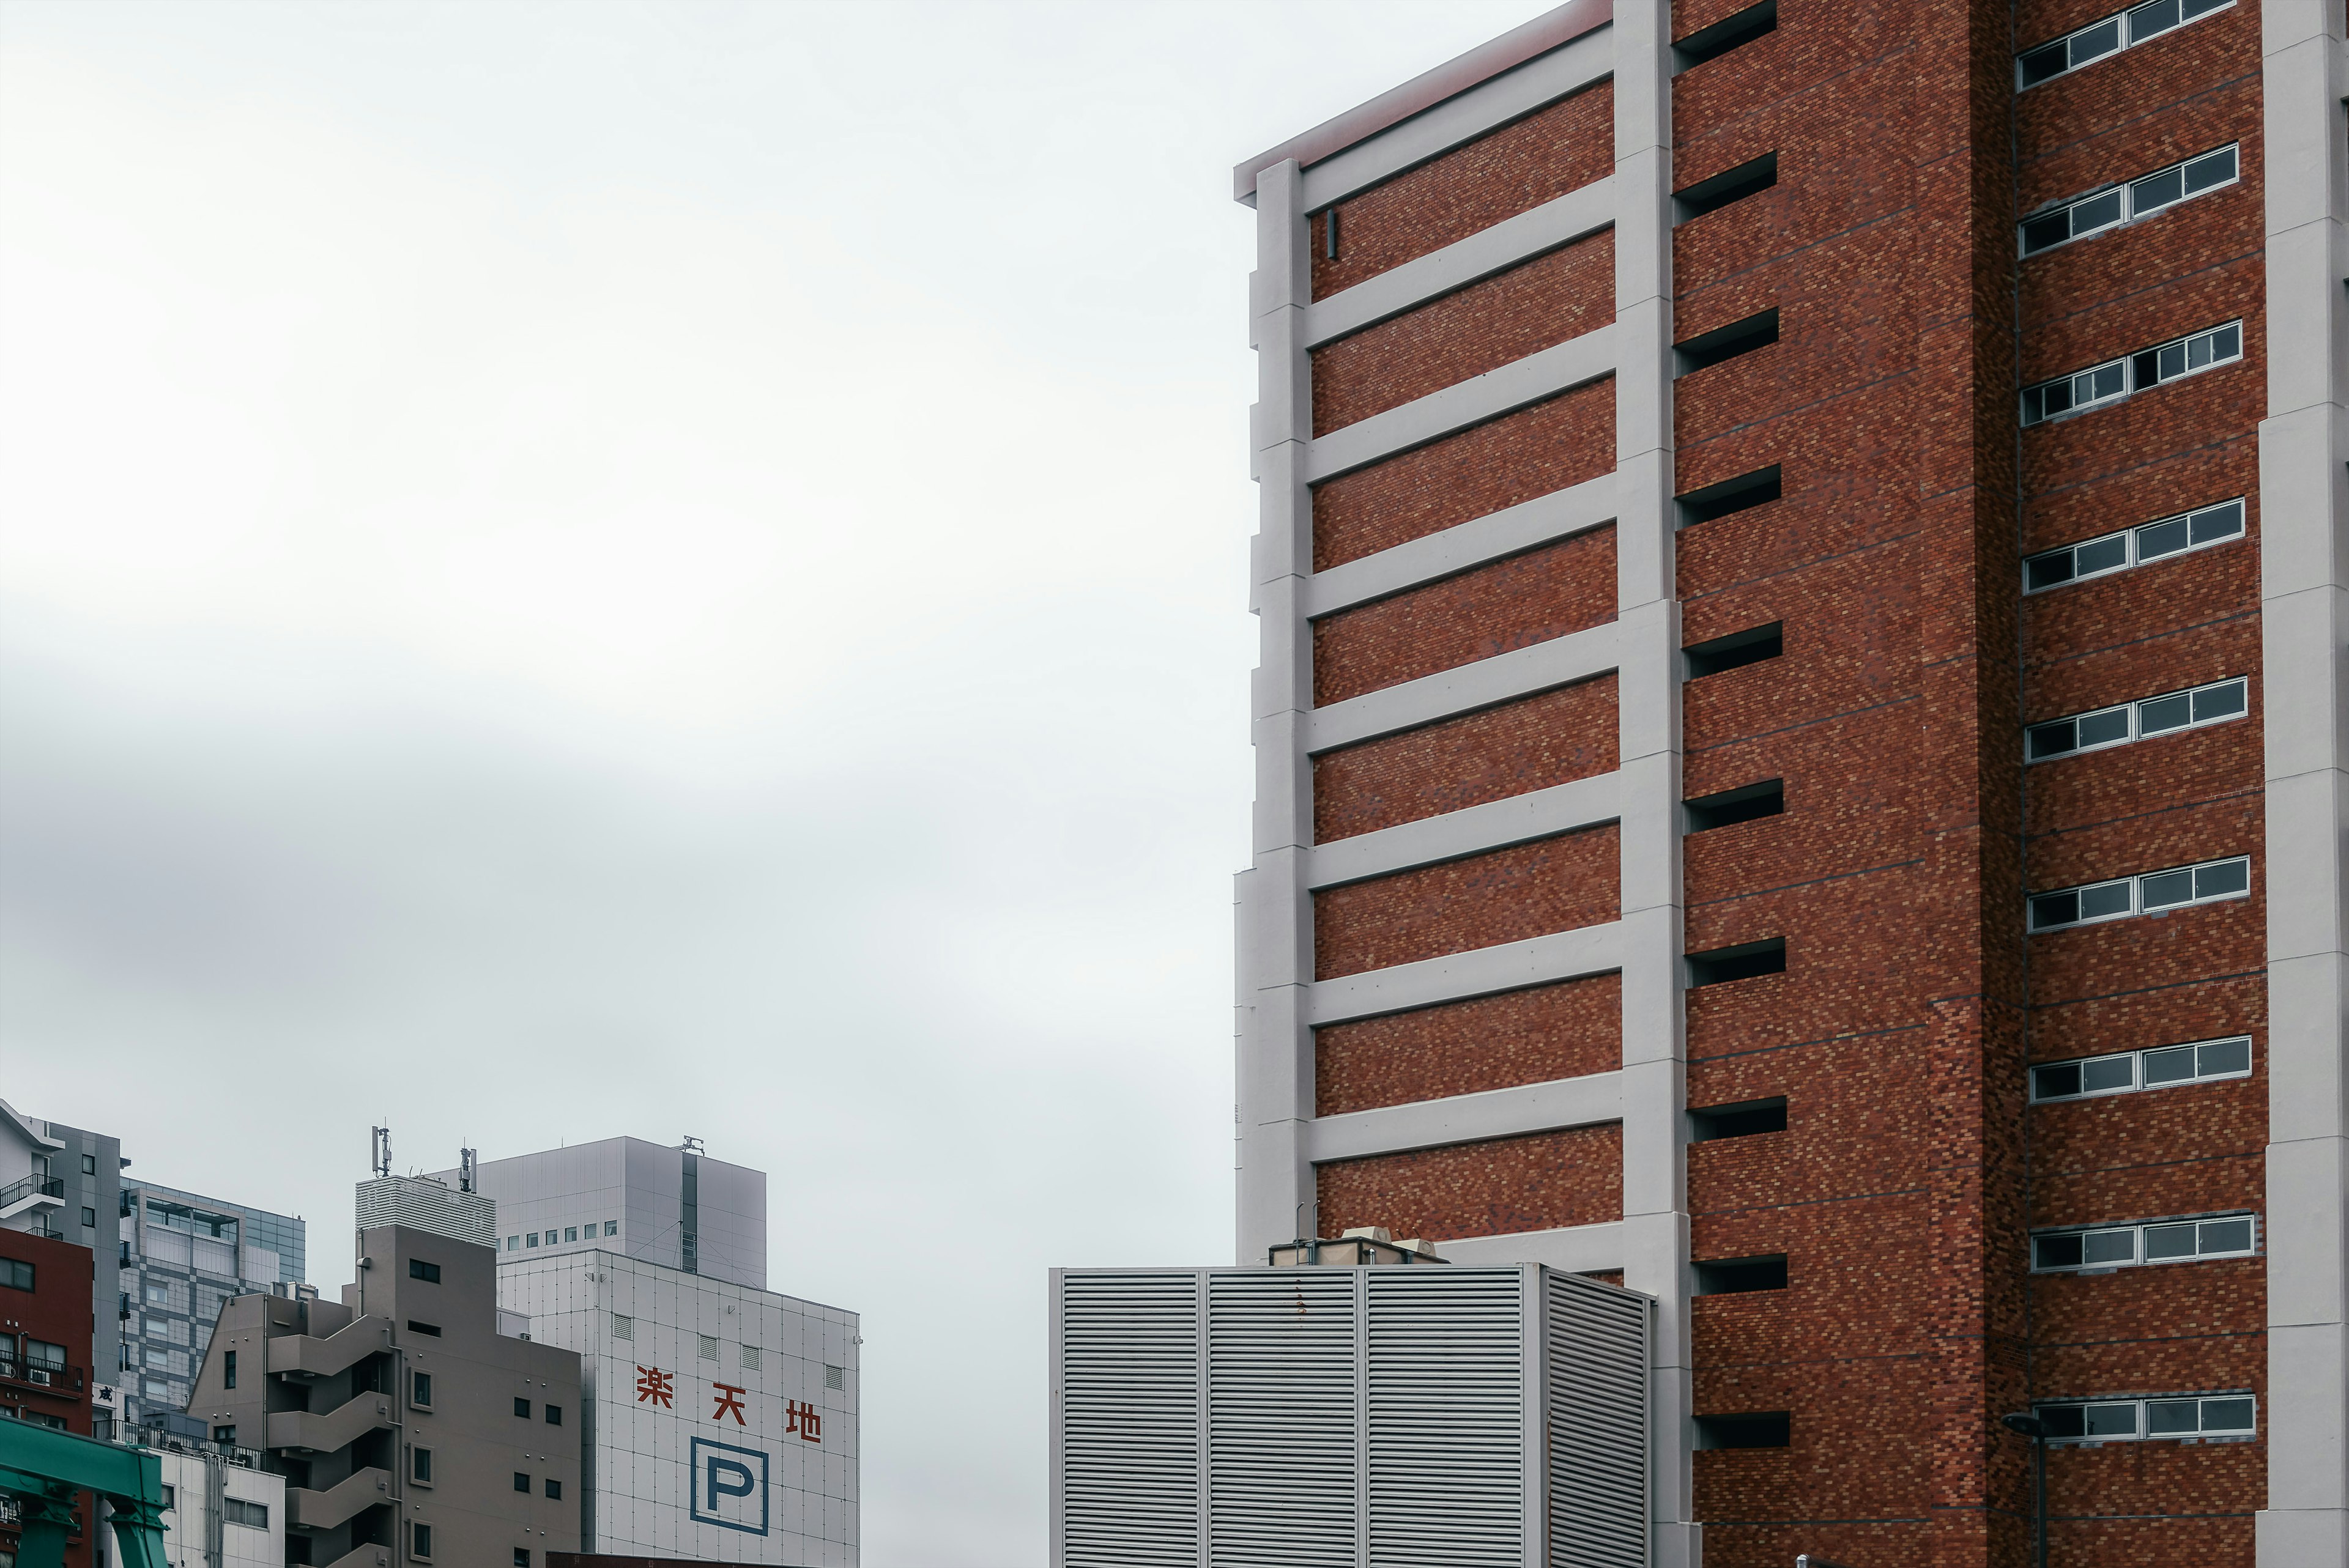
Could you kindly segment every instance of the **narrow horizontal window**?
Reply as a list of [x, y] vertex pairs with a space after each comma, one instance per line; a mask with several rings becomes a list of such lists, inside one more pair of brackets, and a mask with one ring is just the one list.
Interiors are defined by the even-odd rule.
[[2026, 760], [2035, 762], [2127, 743], [2243, 717], [2247, 710], [2247, 677], [2226, 680], [2026, 727]]
[[2065, 1100], [2249, 1077], [2251, 1065], [2251, 1041], [2240, 1036], [2035, 1066], [2031, 1070], [2031, 1099], [2035, 1102]]
[[1787, 1448], [1791, 1446], [1791, 1413], [1781, 1411], [1696, 1417], [1699, 1449]]
[[1775, 150], [1697, 182], [1674, 194], [1675, 222], [1685, 222], [1773, 187], [1777, 181], [1777, 154]]
[[2165, 383], [2241, 358], [2242, 327], [2239, 320], [2025, 388], [2021, 393], [2020, 421], [2028, 427], [2110, 403]]
[[1788, 1285], [1787, 1256], [1775, 1255], [1695, 1263], [1695, 1295], [1702, 1296], [1785, 1290]]
[[2034, 933], [2142, 914], [2166, 913], [2169, 910], [2245, 896], [2249, 890], [2248, 857], [2234, 858], [2031, 895], [2028, 901], [2030, 929]]
[[1773, 623], [1684, 647], [1683, 651], [1686, 678], [1692, 680], [1782, 655], [1784, 649], [1783, 623]]
[[2148, 3], [2101, 19], [2064, 36], [2024, 51], [2017, 59], [2017, 90], [2025, 90], [2233, 5], [2233, 0], [2152, 0]]
[[2029, 557], [2024, 562], [2025, 593], [2036, 593], [2243, 537], [2245, 531], [2244, 502], [2239, 498]]
[[1678, 521], [1681, 528], [1700, 524], [1780, 500], [1782, 492], [1782, 466], [1773, 465], [1690, 491], [1677, 498]]
[[1786, 1131], [1788, 1101], [1784, 1096], [1767, 1099], [1721, 1105], [1691, 1111], [1692, 1142]]
[[2147, 217], [2191, 197], [2236, 182], [2239, 176], [2239, 144], [2232, 144], [2027, 218], [2020, 224], [2020, 252], [2026, 257]]
[[1775, 307], [1700, 335], [1675, 346], [1676, 377], [1684, 377], [1779, 342], [1779, 310]]
[[2033, 1233], [2032, 1238], [2033, 1272], [2046, 1273], [2115, 1268], [2222, 1257], [2251, 1256], [2256, 1253], [2255, 1217], [2247, 1213], [2221, 1217]]
[[2093, 1400], [2037, 1405], [2033, 1408], [2052, 1439], [2085, 1442], [2253, 1435], [2256, 1430], [2256, 1408], [2253, 1396], [2240, 1393], [2213, 1396], [2184, 1396], [2144, 1399]]
[[1676, 74], [1719, 57], [1771, 33], [1776, 26], [1777, 0], [1764, 0], [1682, 38], [1672, 46], [1673, 63]]
[[1773, 779], [1720, 792], [1684, 802], [1684, 831], [1693, 833], [1783, 813], [1785, 810], [1784, 781]]
[[1687, 956], [1688, 985], [1693, 988], [1785, 972], [1786, 965], [1786, 945], [1785, 938], [1779, 937], [1730, 946]]

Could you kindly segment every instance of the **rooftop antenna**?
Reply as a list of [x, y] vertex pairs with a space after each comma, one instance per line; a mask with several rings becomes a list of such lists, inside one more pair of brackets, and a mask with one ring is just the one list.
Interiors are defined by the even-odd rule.
[[388, 1179], [391, 1173], [391, 1150], [388, 1126], [372, 1127], [371, 1159], [376, 1176], [379, 1179]]
[[469, 1193], [476, 1191], [477, 1166], [477, 1150], [469, 1147], [460, 1147], [460, 1180], [459, 1186], [460, 1191]]
[[689, 1135], [684, 1135], [679, 1148], [681, 1151], [698, 1154], [707, 1153], [701, 1139]]

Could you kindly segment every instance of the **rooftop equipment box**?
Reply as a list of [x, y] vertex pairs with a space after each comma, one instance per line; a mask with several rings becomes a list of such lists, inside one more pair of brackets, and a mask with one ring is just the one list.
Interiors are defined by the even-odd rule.
[[1503, 1267], [1231, 1267], [1191, 1270], [1071, 1269], [1051, 1272], [1051, 1568], [1269, 1565], [1306, 1568], [1645, 1568], [1649, 1563], [1650, 1297], [1540, 1265]]

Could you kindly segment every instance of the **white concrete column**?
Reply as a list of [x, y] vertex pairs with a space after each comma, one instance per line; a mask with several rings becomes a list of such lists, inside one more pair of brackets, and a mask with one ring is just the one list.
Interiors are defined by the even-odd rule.
[[1304, 331], [1311, 287], [1301, 170], [1293, 160], [1261, 173], [1257, 186], [1257, 268], [1251, 280], [1251, 339], [1258, 353], [1259, 397], [1251, 418], [1253, 467], [1259, 484], [1260, 529], [1253, 548], [1252, 603], [1260, 623], [1261, 660], [1252, 683], [1252, 722], [1257, 767], [1252, 867], [1238, 879], [1238, 1155], [1236, 1262], [1262, 1263], [1267, 1245], [1292, 1237], [1310, 1222], [1313, 1191], [1305, 1134], [1313, 1109], [1312, 1036], [1306, 1019], [1306, 993], [1312, 977], [1311, 902], [1306, 880], [1312, 817], [1310, 761], [1304, 748], [1312, 698], [1310, 624], [1306, 614], [1305, 582], [1311, 566], [1310, 495], [1305, 480], [1311, 432], [1309, 364]]
[[1692, 1522], [1690, 1455], [1692, 1444], [1689, 1238], [1685, 1175], [1685, 1032], [1682, 992], [1681, 758], [1678, 608], [1673, 568], [1674, 480], [1671, 387], [1671, 15], [1668, 0], [1619, 0], [1615, 9], [1617, 441], [1623, 961], [1624, 1283], [1659, 1299], [1652, 1366], [1655, 1403], [1653, 1511], [1656, 1568], [1694, 1568], [1702, 1560], [1701, 1529]]
[[2349, 811], [2342, 662], [2349, 633], [2349, 552], [2346, 549], [2349, 377], [2349, 228], [2345, 228], [2344, 15], [2334, 0], [2262, 0], [2269, 414], [2260, 428], [2270, 1105], [2266, 1209], [2270, 1357], [2267, 1400], [2268, 1506], [2257, 1517], [2257, 1562], [2264, 1568], [2349, 1568], [2349, 1076], [2345, 1065], [2343, 823]]

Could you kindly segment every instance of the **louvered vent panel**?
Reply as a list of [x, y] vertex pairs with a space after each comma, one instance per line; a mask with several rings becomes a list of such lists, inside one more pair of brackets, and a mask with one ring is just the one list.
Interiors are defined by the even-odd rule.
[[1383, 1568], [1468, 1568], [1524, 1563], [1522, 1275], [1516, 1271], [1452, 1268], [1372, 1269], [1368, 1276], [1370, 1563]]
[[1128, 1568], [1136, 1564], [1196, 1564], [1198, 1559], [1199, 1477], [1198, 1387], [1199, 1275], [1187, 1272], [1065, 1274], [1062, 1288], [1062, 1463], [1064, 1562], [1072, 1568]]
[[1568, 1275], [1547, 1276], [1547, 1335], [1550, 1563], [1553, 1568], [1645, 1568], [1649, 1557], [1648, 1301]]
[[1350, 1568], [1356, 1559], [1356, 1276], [1348, 1270], [1279, 1270], [1213, 1275], [1209, 1284], [1210, 1563], [1217, 1568]]

